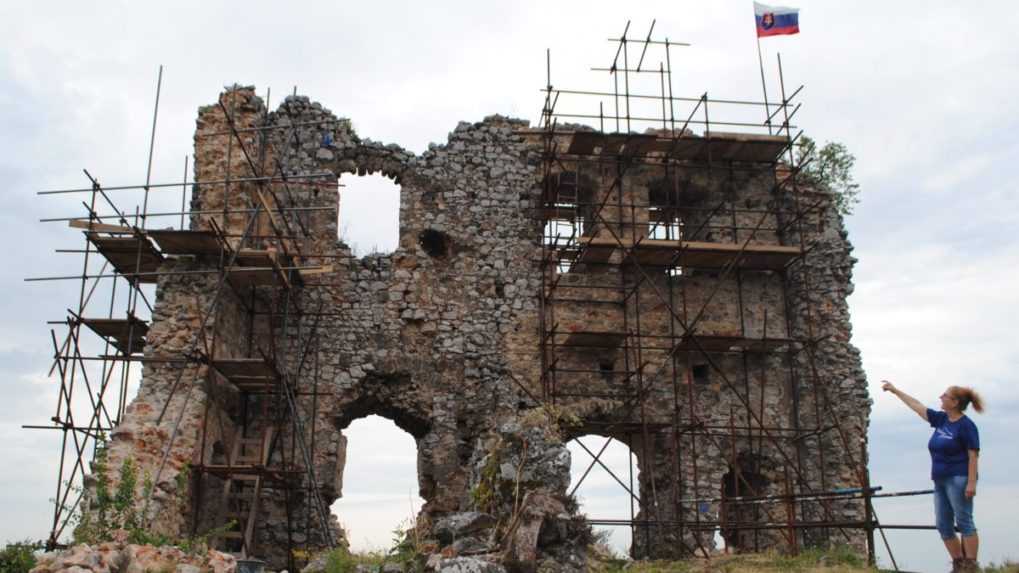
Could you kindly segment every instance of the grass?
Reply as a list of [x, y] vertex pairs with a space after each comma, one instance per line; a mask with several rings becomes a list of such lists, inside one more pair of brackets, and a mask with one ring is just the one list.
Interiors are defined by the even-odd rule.
[[999, 565], [991, 563], [983, 568], [983, 573], [1019, 573], [1019, 562], [1008, 559]]
[[326, 563], [325, 573], [353, 573], [357, 570], [359, 566], [367, 566], [372, 569], [379, 569], [385, 560], [385, 554], [381, 552], [353, 553], [349, 552], [346, 548], [341, 546], [329, 552]]
[[[714, 556], [711, 560], [695, 559], [680, 561], [631, 561], [613, 556], [602, 556], [590, 564], [589, 569], [592, 573], [710, 573], [777, 573], [781, 572], [814, 573], [879, 573], [878, 569], [868, 566], [865, 558], [847, 547], [842, 546], [826, 550], [809, 549], [793, 557], [774, 553]], [[988, 563], [980, 570], [984, 573], [1019, 573], [1019, 562], [1007, 560], [1000, 564]]]
[[325, 573], [355, 573], [359, 571], [367, 571], [373, 573], [381, 572], [384, 566], [391, 564], [396, 565], [405, 573], [419, 573], [424, 571], [425, 559], [425, 548], [419, 538], [416, 518], [412, 516], [393, 531], [393, 546], [385, 551], [379, 550], [363, 552], [352, 552], [345, 546], [340, 546], [326, 553]]
[[771, 573], [786, 572], [809, 573], [817, 572], [832, 573], [877, 573], [878, 570], [867, 566], [866, 559], [847, 547], [838, 547], [827, 550], [813, 549], [804, 551], [797, 556], [788, 556], [772, 553], [716, 556], [709, 560], [694, 559], [679, 561], [643, 561], [633, 562], [612, 557], [602, 558], [591, 564], [590, 569], [593, 573], [614, 573], [626, 571], [628, 573]]

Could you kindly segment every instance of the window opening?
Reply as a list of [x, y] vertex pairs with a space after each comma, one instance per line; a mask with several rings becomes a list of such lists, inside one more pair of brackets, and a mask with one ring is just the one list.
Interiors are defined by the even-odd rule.
[[338, 239], [348, 245], [355, 256], [380, 255], [392, 253], [399, 246], [399, 225], [400, 187], [390, 179], [381, 175], [356, 176], [351, 174], [345, 174], [340, 178], [338, 227]]
[[585, 186], [586, 191], [581, 189], [580, 178], [577, 172], [568, 170], [550, 175], [552, 182], [545, 192], [553, 194], [551, 200], [545, 205], [550, 212], [546, 213], [546, 224], [543, 230], [543, 243], [559, 250], [558, 271], [562, 273], [569, 272], [573, 264], [573, 257], [577, 252], [576, 245], [580, 236], [592, 236], [594, 229], [585, 216], [586, 210], [590, 208], [590, 190]]
[[675, 209], [653, 206], [649, 208], [649, 225], [648, 238], [658, 240], [681, 240], [682, 236], [681, 232], [682, 228], [680, 220], [675, 215]]

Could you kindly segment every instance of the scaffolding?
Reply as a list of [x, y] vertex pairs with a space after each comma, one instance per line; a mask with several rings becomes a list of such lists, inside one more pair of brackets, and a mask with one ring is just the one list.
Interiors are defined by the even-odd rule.
[[[571, 493], [600, 465], [625, 492], [630, 519], [589, 518], [590, 525], [630, 527], [634, 557], [656, 557], [654, 539], [667, 538], [686, 555], [710, 556], [714, 533], [742, 551], [782, 545], [794, 552], [804, 543], [851, 542], [851, 531], [864, 532], [870, 563], [875, 562], [875, 532], [879, 532], [897, 571], [885, 529], [930, 529], [930, 525], [881, 525], [871, 503], [874, 498], [924, 494], [930, 491], [884, 493], [870, 483], [865, 442], [853, 443], [834, 412], [827, 384], [816, 366], [818, 333], [809, 273], [801, 273], [801, 288], [790, 288], [790, 276], [812, 248], [805, 230], [830, 199], [803, 182], [802, 171], [810, 163], [795, 152], [802, 134], [793, 123], [802, 86], [787, 93], [779, 55], [780, 100], [776, 102], [674, 96], [673, 50], [688, 45], [654, 37], [654, 21], [645, 37], [631, 37], [629, 21], [621, 36], [610, 40], [616, 51], [609, 66], [590, 68], [609, 76], [611, 91], [573, 90], [553, 86], [549, 53], [540, 123], [525, 135], [542, 146], [542, 197], [535, 216], [541, 232], [540, 346], [542, 403], [551, 408], [580, 401], [611, 400], [620, 407], [573, 430], [573, 438], [593, 434], [606, 438], [598, 452], [577, 440], [592, 459]], [[614, 473], [600, 460], [612, 438], [621, 441], [650, 466], [651, 443], [667, 435], [671, 484], [656, 483], [656, 471], [636, 490], [633, 455], [628, 476]], [[749, 316], [745, 283], [777, 276], [783, 316]], [[723, 284], [734, 284], [736, 330], [718, 332], [703, 323]], [[858, 481], [851, 487], [833, 488], [821, 439], [837, 443]], [[708, 448], [721, 452], [730, 467], [717, 497], [702, 493], [718, 486], [698, 474]], [[752, 206], [737, 204], [734, 179], [767, 176], [769, 197]], [[699, 385], [710, 379], [729, 403], [728, 417], [710, 416], [698, 403]], [[768, 387], [784, 388], [792, 404], [786, 421], [765, 416], [765, 394]], [[766, 493], [757, 467], [765, 450], [779, 461], [785, 476]], [[714, 285], [695, 298], [686, 290], [701, 276]], [[683, 177], [698, 177], [715, 191], [697, 194]], [[861, 518], [845, 519], [832, 504], [851, 504]], [[790, 324], [794, 307], [806, 309], [801, 329]], [[662, 486], [674, 491], [673, 507], [663, 511]], [[767, 365], [782, 365], [783, 380], [770, 379]], [[717, 517], [706, 515], [708, 504], [718, 504]]]
[[[769, 531], [794, 551], [807, 539], [849, 539], [848, 531], [865, 531], [870, 559], [874, 562], [875, 534], [890, 529], [929, 529], [933, 527], [880, 524], [871, 500], [931, 492], [882, 492], [869, 482], [864, 445], [858, 451], [833, 411], [826, 383], [818, 374], [809, 278], [800, 290], [789, 288], [790, 274], [811, 250], [804, 229], [829, 200], [799, 183], [806, 163], [795, 155], [800, 87], [787, 94], [779, 60], [780, 100], [774, 103], [673, 95], [672, 49], [687, 45], [653, 37], [654, 22], [644, 39], [631, 39], [628, 22], [609, 67], [592, 69], [610, 75], [611, 92], [554, 88], [549, 65], [540, 125], [524, 135], [542, 146], [542, 196], [535, 214], [540, 246], [539, 337], [541, 402], [550, 407], [575, 399], [616, 400], [625, 407], [578, 430], [619, 439], [648, 459], [653, 436], [668, 436], [674, 456], [671, 488], [678, 493], [710, 489], [697, 469], [707, 447], [726, 452], [731, 469], [721, 496], [676, 496], [667, 517], [660, 514], [655, 478], [638, 492], [633, 465], [628, 476], [613, 476], [628, 495], [630, 519], [589, 519], [589, 524], [630, 527], [636, 548], [654, 558], [652, 538], [671, 534], [686, 555], [706, 555], [714, 532], [760, 547]], [[315, 473], [315, 429], [320, 395], [318, 327], [322, 318], [335, 315], [314, 292], [314, 276], [328, 271], [328, 256], [311, 250], [306, 215], [329, 208], [304, 205], [294, 197], [307, 189], [336, 188], [335, 174], [290, 171], [286, 150], [275, 149], [271, 132], [286, 129], [291, 140], [306, 123], [272, 124], [266, 111], [259, 126], [238, 126], [228, 100], [217, 103], [228, 129], [206, 133], [242, 150], [242, 165], [227, 163], [223, 178], [189, 182], [187, 160], [182, 182], [150, 182], [161, 74], [160, 70], [146, 180], [142, 185], [104, 186], [87, 171], [88, 187], [45, 191], [41, 195], [84, 194], [85, 214], [43, 220], [66, 223], [83, 234], [83, 248], [63, 251], [82, 255], [81, 274], [30, 279], [79, 281], [78, 300], [63, 319], [51, 322], [52, 374], [59, 386], [55, 413], [49, 423], [25, 427], [60, 432], [62, 439], [49, 548], [59, 547], [83, 499], [83, 485], [98, 447], [123, 420], [139, 365], [176, 367], [178, 373], [158, 418], [161, 424], [173, 399], [189, 401], [196, 387], [185, 376], [201, 374], [205, 401], [199, 463], [192, 465], [195, 506], [203, 505], [205, 475], [220, 479], [223, 513], [217, 516], [217, 546], [246, 556], [255, 555], [260, 503], [273, 491], [286, 507], [287, 551], [291, 571], [302, 545], [333, 545], [332, 528]], [[183, 351], [169, 355], [147, 352], [153, 284], [188, 275], [214, 277], [215, 286]], [[216, 309], [229, 292], [250, 317], [270, 317], [269, 345], [260, 346], [250, 328], [242, 355], [217, 355], [214, 344], [221, 326]], [[700, 172], [710, 181], [730, 181], [747, 173], [771, 177], [769, 203], [739, 207], [727, 193], [691, 198], [676, 175], [680, 172]], [[694, 302], [685, 293], [690, 278], [704, 275], [734, 281], [739, 331], [709, 333], [702, 324], [719, 287]], [[241, 396], [240, 430], [224, 452], [208, 456], [207, 430], [222, 421], [210, 412], [221, 381]], [[780, 317], [760, 316], [760, 328], [747, 328], [744, 283], [762, 275], [778, 277], [785, 310]], [[768, 449], [780, 457], [785, 473], [780, 494], [763, 494], [754, 467], [738, 460], [737, 441], [751, 454]], [[849, 489], [832, 489], [822, 446], [809, 451], [802, 444], [825, 436], [839, 442], [859, 482]], [[224, 198], [222, 209], [186, 208], [187, 191], [197, 187], [249, 190], [250, 207], [235, 208]], [[732, 405], [726, 419], [707, 418], [698, 408], [695, 387], [704, 378], [716, 380]], [[764, 418], [765, 389], [788, 388], [792, 411], [786, 424]], [[150, 212], [149, 193], [181, 190], [180, 210]], [[637, 200], [629, 182], [638, 173], [653, 173], [659, 185]], [[788, 322], [794, 304], [806, 309], [806, 335], [797, 337]], [[110, 196], [113, 191], [141, 193], [133, 212], [120, 209]], [[832, 509], [835, 503], [856, 503], [862, 519], [843, 519]], [[161, 473], [182, 422], [178, 416], [162, 449]], [[784, 380], [768, 380], [762, 359], [784, 365]], [[146, 223], [156, 217], [180, 218], [178, 228], [154, 229]], [[577, 362], [577, 354], [618, 355], [619, 360]], [[206, 268], [178, 271], [172, 262], [200, 261]], [[719, 504], [717, 520], [702, 516], [702, 504]], [[584, 320], [570, 321], [570, 309], [585, 308]], [[583, 475], [601, 463], [602, 446]], [[664, 417], [659, 407], [662, 395], [671, 399]], [[197, 511], [190, 530], [201, 534]], [[618, 326], [600, 330], [595, 318]], [[303, 516], [291, 509], [302, 498]], [[738, 378], [722, 362], [737, 364]], [[660, 52], [658, 66], [644, 65]], [[632, 67], [629, 49], [640, 50]], [[596, 128], [566, 122], [598, 123]]]
[[[223, 178], [189, 182], [186, 157], [183, 182], [151, 183], [152, 160], [163, 68], [159, 71], [145, 184], [105, 187], [87, 170], [88, 187], [42, 191], [40, 195], [85, 195], [84, 214], [42, 220], [66, 223], [83, 234], [83, 248], [58, 250], [82, 256], [81, 274], [33, 278], [28, 281], [79, 281], [78, 299], [62, 321], [50, 321], [53, 362], [49, 373], [60, 384], [55, 412], [49, 423], [24, 427], [61, 432], [61, 447], [48, 549], [60, 548], [85, 506], [88, 475], [111, 433], [124, 421], [131, 391], [145, 366], [175, 369], [173, 384], [159, 412], [156, 427], [170, 428], [153, 481], [158, 484], [175, 441], [180, 439], [183, 414], [198, 388], [206, 394], [198, 459], [190, 461], [190, 492], [196, 508], [205, 507], [209, 484], [216, 483], [222, 511], [211, 518], [193, 510], [189, 527], [191, 536], [212, 533], [211, 544], [242, 557], [260, 556], [256, 532], [261, 523], [260, 509], [270, 499], [285, 506], [288, 562], [292, 571], [304, 547], [334, 547], [334, 528], [315, 473], [315, 427], [319, 402], [319, 327], [324, 299], [309, 291], [317, 275], [331, 271], [327, 256], [317, 252], [304, 220], [313, 212], [331, 209], [301, 204], [301, 193], [338, 187], [334, 174], [291, 171], [287, 149], [274, 149], [273, 132], [286, 129], [284, 143], [298, 138], [297, 125], [271, 125], [267, 106], [258, 126], [237, 125], [229, 90], [217, 104], [228, 129], [201, 135], [243, 155], [240, 166], [227, 159]], [[188, 276], [210, 280], [214, 286], [206, 301], [196, 301], [198, 325], [179, 353], [156, 353], [147, 345], [155, 284]], [[254, 328], [247, 328], [246, 352], [236, 355], [218, 355], [216, 342], [223, 327], [218, 310], [227, 296], [239, 302], [252, 325], [256, 316], [266, 317], [270, 332], [258, 338]], [[230, 421], [238, 430], [221, 452], [212, 452], [211, 429], [222, 422], [224, 386], [240, 405], [239, 419]], [[222, 189], [223, 209], [187, 208], [188, 190]], [[150, 212], [150, 192], [181, 190], [180, 210]], [[113, 191], [134, 193], [138, 203], [130, 214], [112, 200]], [[179, 218], [176, 227], [152, 229], [148, 223], [154, 218]], [[142, 519], [150, 519], [146, 496]], [[249, 207], [236, 207], [237, 194]], [[300, 500], [305, 511], [294, 510]]]

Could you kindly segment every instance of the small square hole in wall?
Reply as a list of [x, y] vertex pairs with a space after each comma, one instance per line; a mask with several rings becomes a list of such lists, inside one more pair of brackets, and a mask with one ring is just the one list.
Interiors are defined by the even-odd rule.
[[607, 380], [611, 380], [614, 373], [614, 367], [615, 365], [613, 360], [605, 359], [601, 359], [598, 363], [598, 369], [602, 377]]
[[706, 364], [698, 364], [691, 367], [691, 375], [694, 383], [700, 385], [707, 385], [710, 381], [710, 367]]

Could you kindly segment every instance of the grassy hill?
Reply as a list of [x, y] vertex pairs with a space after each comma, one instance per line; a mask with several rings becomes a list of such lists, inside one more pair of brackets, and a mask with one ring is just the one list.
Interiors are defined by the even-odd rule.
[[[808, 550], [796, 556], [785, 556], [772, 553], [716, 556], [708, 560], [664, 561], [631, 561], [610, 557], [600, 557], [589, 564], [591, 573], [781, 573], [877, 573], [887, 571], [867, 566], [865, 558], [845, 547], [826, 550]], [[990, 565], [981, 570], [985, 573], [1019, 573], [1019, 563], [1009, 561], [1002, 565]]]

